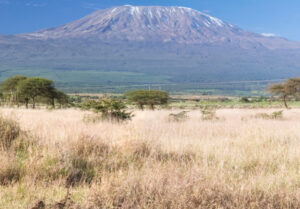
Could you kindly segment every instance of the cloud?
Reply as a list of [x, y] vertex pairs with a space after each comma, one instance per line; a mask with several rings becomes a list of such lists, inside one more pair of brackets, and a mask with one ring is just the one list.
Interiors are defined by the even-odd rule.
[[265, 36], [266, 37], [276, 37], [279, 35], [272, 33], [262, 33], [261, 35]]

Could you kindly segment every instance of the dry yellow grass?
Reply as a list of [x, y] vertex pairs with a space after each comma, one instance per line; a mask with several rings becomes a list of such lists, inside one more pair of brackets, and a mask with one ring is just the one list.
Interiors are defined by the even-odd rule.
[[[168, 115], [172, 112], [176, 114], [177, 110], [136, 111], [132, 121], [121, 124], [108, 122], [88, 123], [83, 121], [84, 115], [92, 113], [71, 109], [65, 110], [51, 110], [1, 109], [1, 114], [6, 118], [13, 118], [18, 121], [22, 130], [26, 132], [25, 139], [18, 139], [10, 150], [2, 151], [0, 155], [0, 183], [2, 178], [10, 182], [0, 185], [0, 208], [27, 208], [42, 200], [49, 204], [62, 199], [66, 193], [66, 182], [72, 170], [83, 170], [83, 180], [77, 185], [70, 188], [71, 198], [79, 208], [221, 208], [252, 209], [257, 208], [295, 208], [300, 208], [300, 109], [285, 110], [281, 120], [268, 120], [253, 117], [258, 113], [272, 112], [277, 110], [222, 109], [217, 111], [218, 120], [201, 120], [201, 110], [190, 110], [188, 119], [182, 122], [169, 122]], [[6, 175], [16, 172], [20, 177], [7, 180]]]

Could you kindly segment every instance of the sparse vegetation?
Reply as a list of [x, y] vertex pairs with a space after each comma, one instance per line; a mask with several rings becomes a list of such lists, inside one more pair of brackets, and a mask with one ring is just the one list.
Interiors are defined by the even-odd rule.
[[19, 136], [20, 132], [20, 128], [18, 124], [18, 123], [11, 119], [3, 118], [1, 115], [0, 118], [0, 150], [6, 149], [10, 148], [10, 147], [14, 140], [16, 140]]
[[205, 106], [201, 108], [202, 118], [201, 116], [202, 120], [216, 120], [220, 119], [216, 116], [216, 107], [212, 106]]
[[176, 113], [170, 113], [168, 117], [169, 121], [177, 122], [181, 122], [186, 120], [187, 118], [188, 120], [188, 114], [187, 116], [188, 111], [181, 111], [181, 112], [174, 114]]
[[281, 110], [282, 111], [277, 111], [270, 113], [272, 114], [264, 113], [258, 113], [254, 116], [257, 118], [268, 119], [282, 119], [283, 117], [283, 111]]
[[[31, 208], [40, 205], [46, 208], [55, 208], [59, 205], [67, 208], [208, 208], [259, 209], [263, 208], [278, 209], [298, 209], [300, 205], [298, 196], [300, 189], [298, 185], [300, 156], [298, 151], [300, 147], [299, 141], [300, 117], [298, 109], [284, 111], [284, 120], [262, 120], [253, 116], [263, 110], [238, 109], [218, 109], [218, 116], [227, 119], [216, 122], [212, 120], [201, 120], [203, 114], [198, 110], [189, 110], [189, 119], [185, 118], [186, 112], [173, 113], [175, 110], [137, 111], [135, 117], [127, 123], [115, 123], [108, 120], [102, 120], [97, 123], [84, 123], [82, 119], [86, 112], [72, 109], [50, 111], [26, 109], [3, 109], [2, 121], [10, 121], [9, 129], [12, 134], [8, 137], [11, 142], [0, 154], [0, 208], [12, 208], [16, 209]], [[167, 119], [171, 114], [184, 116], [180, 123], [170, 123]], [[279, 119], [282, 112], [277, 110], [264, 110], [270, 116]], [[18, 123], [14, 121], [13, 117], [18, 118]]]

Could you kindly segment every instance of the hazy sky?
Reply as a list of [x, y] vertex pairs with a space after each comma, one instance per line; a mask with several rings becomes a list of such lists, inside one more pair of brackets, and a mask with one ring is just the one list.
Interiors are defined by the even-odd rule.
[[244, 29], [259, 33], [266, 33], [275, 34], [292, 40], [296, 40], [300, 41], [300, 0], [130, 0], [40, 0], [0, 0], [0, 34], [12, 34], [30, 32], [42, 29], [56, 26], [64, 24], [80, 18], [98, 9], [102, 9], [110, 7], [128, 4], [133, 5], [162, 5], [183, 6], [190, 7], [217, 17], [225, 21], [239, 26]]

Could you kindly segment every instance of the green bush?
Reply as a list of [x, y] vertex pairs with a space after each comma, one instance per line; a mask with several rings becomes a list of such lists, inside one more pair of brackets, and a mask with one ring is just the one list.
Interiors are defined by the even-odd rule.
[[242, 97], [241, 99], [240, 97], [240, 102], [245, 103], [249, 103], [250, 101], [248, 97]]
[[125, 103], [121, 100], [113, 99], [109, 99], [105, 98], [107, 99], [97, 100], [90, 100], [86, 102], [82, 105], [82, 109], [88, 110], [92, 109], [93, 111], [97, 113], [101, 113], [101, 118], [104, 120], [111, 120], [119, 122], [123, 121], [130, 120], [133, 116], [131, 112], [127, 112], [127, 107]]
[[129, 102], [131, 102], [137, 105], [140, 109], [144, 109], [144, 106], [147, 105], [153, 110], [155, 109], [155, 105], [163, 105], [167, 104], [169, 99], [169, 95], [167, 92], [156, 90], [134, 90], [136, 91], [131, 91], [126, 93], [126, 95], [125, 95]]
[[22, 104], [25, 104], [26, 107], [29, 107], [29, 103], [31, 102], [34, 109], [37, 103], [41, 103], [50, 104], [55, 109], [55, 102], [59, 103], [61, 107], [69, 103], [69, 99], [67, 95], [61, 91], [57, 90], [54, 86], [54, 82], [50, 80], [44, 78], [34, 77], [17, 76], [13, 76], [0, 83], [0, 91], [2, 95], [2, 100], [7, 103], [11, 105], [17, 105], [18, 107]]

